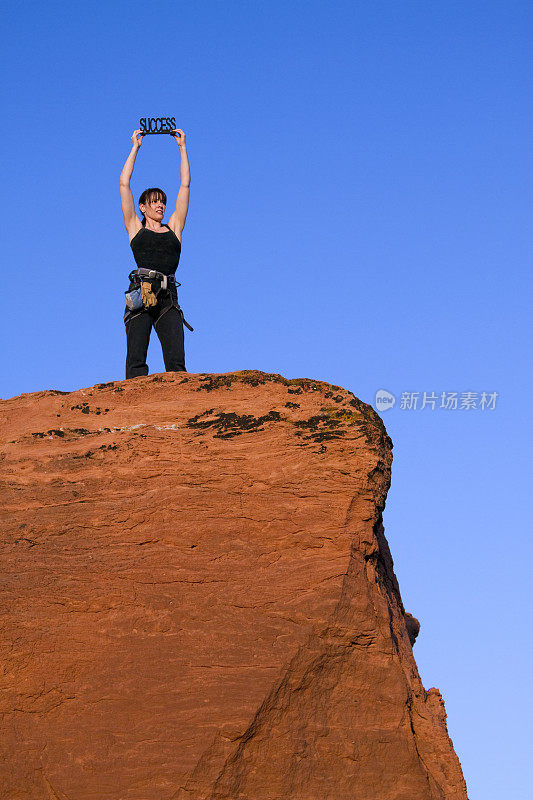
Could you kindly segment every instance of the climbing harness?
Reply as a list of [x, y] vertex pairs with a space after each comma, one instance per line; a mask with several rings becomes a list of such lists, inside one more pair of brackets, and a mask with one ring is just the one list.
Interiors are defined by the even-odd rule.
[[[173, 275], [169, 276], [156, 270], [145, 268], [138, 268], [129, 273], [129, 280], [134, 287], [125, 292], [126, 305], [130, 311], [134, 311], [144, 308], [149, 308], [157, 305], [159, 293], [170, 289], [170, 286], [178, 287], [182, 284], [177, 281]], [[183, 312], [176, 299], [173, 304], [181, 315], [183, 324], [191, 331], [195, 330], [184, 318]]]

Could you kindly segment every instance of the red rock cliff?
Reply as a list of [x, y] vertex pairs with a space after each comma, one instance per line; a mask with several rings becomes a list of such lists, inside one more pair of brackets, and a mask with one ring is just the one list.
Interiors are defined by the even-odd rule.
[[2, 402], [2, 640], [3, 656], [0, 797], [9, 800], [453, 800], [466, 800], [466, 787], [446, 729], [446, 716], [439, 692], [422, 688], [413, 656], [400, 595], [381, 521], [390, 475], [392, 445], [377, 414], [346, 390], [327, 384], [254, 372], [219, 375], [167, 374], [102, 385], [73, 393], [41, 392]]

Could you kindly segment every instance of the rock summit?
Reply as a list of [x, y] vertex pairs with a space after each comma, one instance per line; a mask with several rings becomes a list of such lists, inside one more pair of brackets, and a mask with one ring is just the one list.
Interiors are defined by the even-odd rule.
[[347, 390], [316, 381], [250, 371], [216, 375], [170, 373], [105, 384], [74, 392], [44, 391], [0, 402], [2, 451], [1, 536], [2, 753], [0, 795], [3, 800], [466, 800], [466, 786], [447, 731], [443, 701], [437, 689], [424, 690], [411, 649], [419, 624], [404, 610], [382, 522], [392, 459], [392, 444], [377, 413]]

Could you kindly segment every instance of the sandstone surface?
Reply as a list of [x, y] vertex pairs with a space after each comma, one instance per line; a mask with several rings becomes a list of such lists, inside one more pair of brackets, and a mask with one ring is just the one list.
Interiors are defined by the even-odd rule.
[[312, 380], [290, 380], [257, 371], [218, 375], [162, 374], [65, 393], [50, 390], [1, 401], [1, 639], [2, 657], [0, 798], [15, 800], [466, 800], [466, 786], [446, 728], [446, 715], [439, 691], [422, 687], [412, 650], [417, 621], [406, 617], [381, 519], [390, 480], [391, 442], [378, 415], [347, 390]]

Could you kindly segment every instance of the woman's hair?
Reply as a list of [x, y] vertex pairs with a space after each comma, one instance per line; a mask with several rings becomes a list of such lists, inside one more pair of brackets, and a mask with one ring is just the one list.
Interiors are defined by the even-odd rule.
[[[142, 204], [147, 205], [145, 204], [155, 201], [160, 200], [164, 203], [165, 207], [167, 203], [167, 197], [164, 191], [159, 188], [154, 187], [145, 190], [141, 195], [138, 202], [139, 206]], [[146, 223], [146, 220], [143, 214], [142, 223], [143, 227]]]

